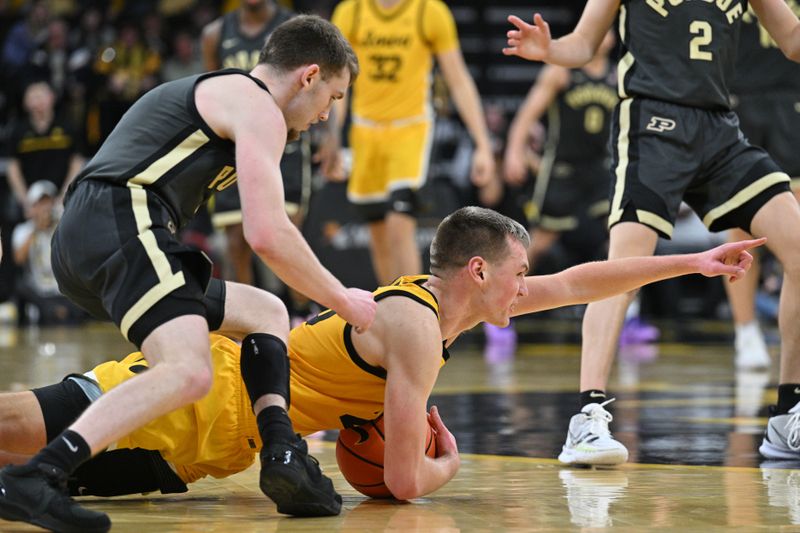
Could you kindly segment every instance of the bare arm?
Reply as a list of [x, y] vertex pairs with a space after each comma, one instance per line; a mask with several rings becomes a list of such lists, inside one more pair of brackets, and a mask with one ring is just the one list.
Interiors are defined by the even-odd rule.
[[688, 274], [702, 274], [709, 277], [727, 275], [734, 281], [742, 277], [752, 262], [752, 257], [746, 250], [764, 244], [766, 238], [724, 244], [703, 253], [648, 257], [632, 257], [582, 264], [553, 275], [525, 277], [528, 293], [517, 305], [514, 315], [520, 315], [563, 306], [590, 302], [604, 299], [636, 289], [646, 284]]
[[619, 9], [620, 0], [589, 0], [574, 31], [554, 41], [551, 37], [549, 26], [538, 13], [534, 15], [533, 24], [528, 24], [518, 17], [509, 15], [508, 20], [515, 28], [507, 32], [508, 46], [502, 50], [505, 55], [515, 55], [526, 59], [540, 61], [572, 68], [582, 66], [592, 59], [604, 36], [613, 22]]
[[495, 165], [491, 142], [479, 94], [475, 84], [466, 66], [460, 49], [456, 49], [438, 54], [436, 58], [446, 83], [453, 97], [454, 103], [475, 144], [475, 150], [472, 163], [472, 180], [475, 185], [484, 185], [493, 178], [495, 171]]
[[222, 19], [220, 18], [213, 21], [204, 27], [201, 38], [201, 50], [204, 68], [207, 71], [212, 71], [221, 68], [218, 55], [218, 51], [219, 41], [221, 37], [222, 25]]
[[757, 15], [760, 23], [769, 33], [786, 56], [793, 61], [800, 62], [800, 22], [798, 18], [784, 0], [751, 0], [750, 3]]
[[[283, 205], [284, 195], [280, 166], [287, 131], [283, 116], [274, 101], [244, 76], [231, 76], [220, 79], [213, 78], [202, 83], [197, 90], [198, 109], [209, 124], [224, 137], [233, 140], [236, 146], [236, 163], [245, 238], [253, 250], [283, 281], [303, 294], [334, 310], [355, 327], [361, 329], [369, 327], [374, 317], [375, 303], [370, 293], [356, 289], [346, 289], [318, 260], [300, 232], [287, 216]], [[233, 101], [225, 94], [236, 94], [237, 98]]]
[[540, 119], [547, 109], [555, 100], [560, 91], [565, 87], [569, 79], [569, 71], [563, 67], [548, 65], [542, 70], [523, 103], [517, 112], [510, 126], [504, 158], [504, 174], [507, 181], [513, 184], [520, 184], [525, 178], [527, 167], [526, 149], [531, 125]]
[[[383, 355], [382, 363], [387, 372], [384, 407], [386, 439], [384, 457], [384, 480], [390, 491], [399, 499], [411, 499], [434, 491], [449, 481], [457, 472], [460, 462], [455, 440], [441, 421], [436, 410], [431, 409], [431, 419], [437, 432], [438, 457], [433, 459], [425, 455], [425, 440], [428, 424], [426, 410], [426, 403], [439, 372], [442, 350], [441, 333], [438, 321], [431, 310], [407, 298], [391, 297], [380, 301], [376, 324], [366, 335], [372, 335], [371, 349], [380, 351]], [[360, 354], [365, 349], [357, 344]]]
[[67, 175], [59, 192], [58, 203], [63, 203], [63, 199], [69, 186], [83, 167], [86, 160], [80, 154], [73, 154], [70, 159]]

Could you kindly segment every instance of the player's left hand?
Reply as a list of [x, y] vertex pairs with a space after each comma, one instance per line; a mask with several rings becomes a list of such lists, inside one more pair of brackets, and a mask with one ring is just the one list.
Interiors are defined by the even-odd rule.
[[344, 170], [344, 166], [340, 143], [332, 134], [328, 134], [322, 141], [317, 150], [312, 156], [312, 162], [320, 164], [320, 172], [326, 180], [333, 182], [338, 182], [345, 181], [347, 176]]
[[536, 13], [533, 19], [533, 24], [529, 24], [518, 17], [511, 15], [507, 19], [516, 29], [507, 31], [507, 47], [503, 48], [502, 52], [506, 55], [514, 55], [528, 60], [543, 61], [547, 58], [549, 52], [551, 40], [551, 35], [548, 23], [542, 18], [540, 14]]
[[438, 409], [435, 405], [430, 408], [428, 416], [429, 425], [434, 429], [437, 447], [437, 457], [441, 457], [445, 456], [455, 458], [459, 458], [457, 444], [455, 438], [445, 425], [438, 411]]
[[722, 275], [727, 275], [732, 283], [744, 277], [754, 258], [747, 250], [763, 245], [767, 238], [758, 239], [744, 240], [732, 243], [727, 243], [702, 253], [698, 254], [699, 262], [698, 269], [701, 274], [710, 277]]
[[479, 147], [475, 149], [472, 160], [471, 179], [473, 184], [478, 187], [483, 187], [496, 178], [496, 164], [491, 147]]

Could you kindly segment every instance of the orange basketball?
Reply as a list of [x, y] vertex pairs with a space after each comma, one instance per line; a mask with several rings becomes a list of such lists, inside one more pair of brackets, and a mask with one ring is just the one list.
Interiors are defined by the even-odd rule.
[[[376, 419], [357, 427], [340, 430], [336, 448], [336, 457], [339, 468], [345, 478], [353, 488], [365, 495], [375, 498], [389, 498], [394, 497], [384, 483], [384, 433], [383, 414]], [[429, 424], [424, 446], [426, 455], [432, 458], [437, 456], [436, 439], [432, 428]]]

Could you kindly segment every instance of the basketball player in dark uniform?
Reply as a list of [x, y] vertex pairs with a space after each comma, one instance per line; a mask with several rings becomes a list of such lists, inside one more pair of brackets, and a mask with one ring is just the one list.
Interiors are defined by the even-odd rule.
[[[539, 257], [550, 249], [562, 233], [576, 230], [582, 222], [604, 226], [600, 220], [608, 215], [608, 134], [611, 114], [618, 100], [615, 87], [615, 73], [607, 56], [615, 41], [610, 31], [594, 58], [584, 68], [572, 70], [550, 65], [543, 69], [511, 124], [504, 159], [504, 177], [510, 184], [521, 185], [527, 175], [529, 157], [526, 153], [532, 125], [547, 114], [547, 135], [544, 152], [540, 161], [529, 214], [532, 238], [529, 260], [535, 265]], [[604, 231], [600, 231], [595, 253], [605, 240]], [[596, 259], [588, 249], [586, 260]]]
[[[750, 143], [764, 148], [782, 170], [792, 178], [792, 188], [796, 196], [800, 187], [800, 101], [800, 65], [787, 59], [750, 9], [743, 17], [736, 64], [736, 71], [731, 88], [736, 98], [735, 110], [739, 118], [742, 131]], [[761, 368], [769, 366], [771, 362], [765, 341], [755, 313], [755, 300], [759, 282], [759, 265], [757, 260], [753, 270], [742, 283], [725, 284], [735, 324], [736, 368]], [[729, 235], [730, 241], [746, 238], [747, 234], [740, 230], [732, 230]], [[788, 0], [787, 5], [800, 16], [800, 3], [796, 0]]]
[[[800, 330], [795, 325], [800, 304], [800, 209], [789, 189], [789, 178], [770, 158], [765, 151], [749, 144], [739, 129], [738, 119], [731, 109], [728, 85], [732, 78], [741, 21], [749, 3], [745, 0], [725, 2], [645, 0], [589, 0], [574, 32], [552, 41], [547, 23], [537, 13], [531, 25], [512, 15], [506, 54], [571, 67], [580, 66], [590, 60], [617, 15], [622, 47], [618, 70], [620, 102], [617, 107], [611, 134], [613, 184], [610, 213], [610, 258], [653, 254], [659, 236], [670, 238], [681, 200], [686, 202], [713, 232], [736, 227], [755, 235], [768, 237], [768, 244], [785, 268], [781, 303], [782, 362], [776, 416], [771, 417], [761, 450], [764, 455], [800, 457], [796, 440], [800, 422], [788, 412], [800, 408]], [[630, 293], [589, 305], [584, 316], [581, 379], [581, 412], [572, 417], [560, 460], [569, 464], [620, 464], [628, 459], [628, 450], [609, 433], [605, 390], [626, 309], [634, 294]], [[761, 22], [780, 47], [791, 58], [800, 61], [800, 22], [782, 0], [754, 0], [750, 1]]]
[[[279, 25], [293, 16], [292, 12], [271, 0], [242, 0], [240, 8], [230, 12], [204, 27], [201, 43], [205, 70], [211, 71], [222, 68], [236, 68], [249, 71], [257, 64], [260, 51], [269, 34]], [[235, 184], [215, 194], [213, 205], [212, 222], [215, 227], [224, 229], [226, 235], [228, 259], [232, 267], [231, 277], [236, 281], [247, 284], [253, 284], [252, 252], [243, 235], [241, 204], [239, 200], [238, 188]], [[310, 147], [309, 135], [303, 134], [298, 142], [287, 144], [281, 163], [281, 172], [284, 180], [285, 206], [288, 214], [297, 225], [302, 220], [309, 198], [311, 174]]]
[[333, 101], [343, 97], [359, 68], [350, 45], [334, 26], [318, 17], [296, 17], [275, 30], [262, 51], [259, 64], [250, 72], [232, 69], [194, 76], [161, 85], [135, 103], [69, 189], [62, 218], [53, 239], [53, 267], [61, 292], [98, 317], [112, 318], [126, 338], [138, 346], [152, 368], [105, 395], [25, 465], [0, 470], [0, 518], [19, 520], [60, 531], [108, 531], [111, 522], [105, 514], [81, 508], [64, 493], [67, 477], [83, 462], [151, 420], [206, 396], [212, 383], [208, 330], [218, 330], [243, 340], [241, 371], [265, 444], [262, 454], [261, 487], [283, 513], [306, 516], [338, 514], [342, 501], [296, 434], [287, 415], [289, 377], [286, 344], [289, 326], [285, 307], [274, 296], [254, 288], [210, 279], [211, 265], [204, 255], [181, 244], [174, 235], [212, 193], [239, 181], [246, 237], [254, 250], [290, 286], [331, 307], [358, 330], [369, 328], [377, 306], [370, 292], [345, 288], [321, 265], [285, 213], [279, 163], [286, 142], [319, 120], [326, 120]]

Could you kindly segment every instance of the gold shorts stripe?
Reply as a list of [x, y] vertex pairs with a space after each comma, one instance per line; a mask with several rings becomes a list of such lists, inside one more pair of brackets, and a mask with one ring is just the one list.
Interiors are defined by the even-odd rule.
[[156, 285], [149, 290], [127, 311], [123, 317], [120, 326], [120, 331], [127, 340], [130, 327], [151, 308], [166, 295], [185, 284], [185, 280], [183, 272], [178, 272]]
[[[619, 60], [617, 69], [618, 83], [617, 82], [619, 98], [626, 98], [630, 95], [626, 94], [624, 83], [625, 76], [634, 63], [634, 57], [629, 51]], [[619, 12], [619, 28], [620, 39], [624, 44], [627, 36], [625, 31], [627, 18], [627, 11], [625, 5], [620, 5]]]
[[190, 135], [169, 152], [154, 162], [143, 171], [129, 180], [128, 184], [145, 185], [150, 185], [154, 183], [170, 170], [185, 159], [190, 156], [198, 149], [208, 142], [209, 138], [202, 130], [198, 129]]
[[240, 224], [244, 221], [241, 209], [236, 211], [229, 211], [218, 213], [213, 213], [211, 216], [212, 223], [215, 228], [221, 228], [237, 224]]
[[719, 206], [709, 211], [703, 219], [704, 224], [709, 227], [718, 219], [744, 204], [768, 188], [782, 182], [790, 182], [789, 176], [783, 172], [773, 172], [757, 180], [738, 192], [728, 200]]
[[625, 182], [627, 169], [629, 162], [629, 154], [630, 109], [633, 99], [623, 99], [619, 108], [619, 133], [616, 140], [618, 157], [618, 163], [615, 169], [616, 181], [609, 219], [609, 227], [620, 220], [622, 216], [622, 210], [621, 205], [625, 187]]
[[671, 237], [673, 232], [673, 224], [656, 214], [651, 212], [637, 209], [636, 211], [636, 215], [639, 222], [654, 228]]
[[590, 217], [595, 218], [605, 216], [607, 216], [609, 212], [609, 200], [601, 200], [590, 205], [588, 209], [588, 213]]
[[555, 232], [564, 232], [572, 230], [578, 227], [578, 218], [569, 216], [565, 217], [555, 217], [544, 215], [539, 221], [539, 226], [547, 230]]

